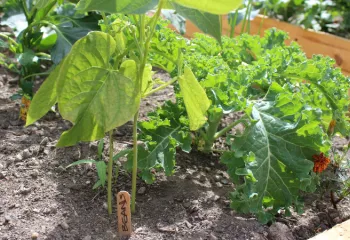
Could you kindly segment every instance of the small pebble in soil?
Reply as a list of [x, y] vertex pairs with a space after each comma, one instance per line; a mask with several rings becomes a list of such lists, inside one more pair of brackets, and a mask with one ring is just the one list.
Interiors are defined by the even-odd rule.
[[26, 159], [32, 156], [32, 153], [28, 150], [30, 149], [25, 149], [22, 153], [23, 160], [24, 159]]
[[62, 229], [67, 230], [69, 229], [69, 225], [64, 221], [63, 222], [59, 224], [62, 228]]
[[191, 180], [192, 178], [193, 177], [189, 174], [185, 176], [186, 181], [187, 180]]
[[221, 176], [217, 175], [214, 175], [214, 178], [215, 182], [219, 182], [221, 180]]
[[19, 188], [19, 193], [25, 195], [29, 194], [31, 192], [31, 188], [27, 188], [23, 186], [21, 186], [20, 190]]
[[221, 183], [225, 185], [228, 185], [229, 183], [230, 182], [226, 179], [221, 179]]
[[184, 208], [189, 208], [191, 204], [190, 202], [184, 202], [183, 205]]
[[38, 233], [34, 232], [33, 232], [31, 236], [31, 239], [34, 240], [38, 239], [39, 235]]
[[213, 195], [212, 198], [212, 200], [216, 202], [217, 201], [220, 199], [220, 196], [216, 195]]
[[139, 188], [137, 193], [141, 195], [145, 194], [146, 190], [146, 187], [143, 187], [143, 186]]
[[4, 179], [6, 177], [7, 173], [6, 171], [2, 171], [1, 173], [0, 171], [0, 179]]
[[44, 149], [44, 153], [45, 155], [49, 155], [49, 149]]
[[222, 188], [223, 187], [222, 183], [218, 182], [216, 182], [216, 186], [219, 188]]
[[199, 179], [200, 182], [202, 183], [206, 182], [206, 177], [203, 175], [201, 175]]
[[218, 239], [212, 232], [209, 237], [210, 240], [217, 240]]
[[20, 162], [23, 160], [23, 157], [21, 153], [18, 153], [15, 157], [14, 163], [15, 161], [15, 163]]
[[47, 137], [43, 138], [43, 139], [40, 143], [40, 145], [42, 145], [46, 146], [49, 141], [48, 137]]
[[15, 162], [15, 158], [11, 157], [10, 157], [6, 160], [5, 165], [6, 169], [7, 168], [14, 163], [12, 162]]
[[4, 218], [4, 225], [9, 224], [11, 222], [12, 218], [10, 215], [5, 215]]
[[269, 227], [268, 232], [268, 238], [272, 240], [293, 240], [295, 239], [290, 229], [286, 225], [279, 222], [275, 222]]
[[103, 203], [103, 208], [107, 210], [108, 208], [108, 206], [106, 202]]
[[36, 169], [34, 169], [30, 174], [31, 177], [33, 178], [37, 178], [39, 174], [39, 171]]
[[82, 240], [91, 240], [93, 238], [89, 235], [85, 236]]

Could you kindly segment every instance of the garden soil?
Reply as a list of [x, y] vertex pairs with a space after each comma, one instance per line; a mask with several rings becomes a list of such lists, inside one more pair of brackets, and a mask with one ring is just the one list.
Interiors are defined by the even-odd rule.
[[[4, 69], [0, 69], [0, 240], [48, 239], [53, 240], [107, 240], [118, 239], [115, 202], [112, 216], [107, 215], [106, 190], [91, 190], [96, 180], [96, 172], [93, 166], [87, 164], [66, 169], [67, 165], [80, 159], [96, 159], [97, 142], [80, 144], [74, 147], [56, 148], [55, 145], [61, 133], [70, 127], [70, 123], [61, 119], [58, 113], [51, 112], [35, 124], [26, 128], [19, 118], [19, 101], [10, 101], [10, 96], [16, 93], [18, 77], [8, 74]], [[138, 180], [137, 211], [132, 217], [133, 233], [130, 240], [159, 240], [164, 239], [189, 240], [206, 239], [241, 240], [252, 239], [256, 240], [269, 239], [307, 239], [349, 218], [350, 212], [350, 202], [347, 198], [339, 204], [337, 210], [333, 208], [329, 198], [329, 194], [319, 191], [315, 194], [308, 194], [303, 197], [306, 203], [304, 214], [299, 215], [295, 213], [288, 217], [277, 216], [275, 224], [261, 225], [253, 215], [238, 213], [229, 208], [229, 193], [235, 189], [230, 182], [224, 166], [220, 164], [218, 155], [206, 155], [194, 151], [189, 154], [178, 151], [175, 174], [169, 178], [159, 173], [154, 184], [148, 185]], [[130, 121], [114, 132], [114, 149], [116, 154], [119, 150], [132, 147], [132, 122]], [[173, 89], [168, 88], [147, 99], [141, 106], [141, 117], [145, 118], [147, 112], [155, 108], [165, 100], [174, 99]], [[113, 186], [114, 194], [123, 190], [131, 192], [131, 175], [121, 166], [118, 179]], [[166, 81], [167, 75], [159, 73], [159, 77]], [[108, 144], [106, 144], [104, 154], [106, 160]], [[335, 143], [341, 146], [345, 140]], [[127, 159], [121, 159], [122, 165]]]

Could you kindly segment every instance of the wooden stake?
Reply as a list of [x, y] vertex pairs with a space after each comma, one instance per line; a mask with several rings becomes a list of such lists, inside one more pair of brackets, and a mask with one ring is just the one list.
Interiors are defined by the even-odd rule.
[[124, 191], [120, 191], [117, 195], [117, 202], [118, 228], [119, 236], [130, 236], [132, 231], [131, 221], [130, 200], [130, 196], [128, 192]]

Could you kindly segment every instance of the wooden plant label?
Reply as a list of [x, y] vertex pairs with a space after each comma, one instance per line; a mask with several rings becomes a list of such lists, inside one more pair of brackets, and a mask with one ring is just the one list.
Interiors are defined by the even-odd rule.
[[117, 195], [117, 203], [118, 227], [118, 231], [120, 236], [130, 236], [132, 231], [131, 222], [130, 200], [130, 196], [128, 192], [124, 191], [120, 191]]

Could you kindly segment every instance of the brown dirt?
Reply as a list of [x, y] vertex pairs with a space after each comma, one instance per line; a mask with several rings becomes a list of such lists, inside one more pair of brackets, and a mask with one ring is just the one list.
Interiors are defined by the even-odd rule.
[[[63, 120], [56, 113], [50, 113], [34, 125], [24, 128], [23, 123], [18, 120], [19, 104], [8, 99], [18, 89], [9, 85], [12, 77], [2, 69], [0, 73], [0, 240], [14, 240], [29, 239], [37, 233], [40, 239], [60, 240], [81, 239], [85, 240], [94, 239], [117, 239], [117, 228], [115, 208], [112, 216], [108, 216], [106, 208], [106, 192], [102, 190], [94, 191], [92, 187], [96, 180], [95, 169], [89, 165], [75, 167], [65, 170], [65, 166], [77, 160], [96, 157], [97, 143], [82, 143], [73, 147], [56, 149], [55, 144], [61, 133], [69, 127], [69, 123]], [[182, 240], [199, 239], [277, 239], [273, 231], [280, 226], [286, 227], [291, 237], [297, 239], [306, 239], [348, 218], [350, 213], [350, 202], [347, 198], [339, 204], [339, 210], [334, 210], [326, 194], [309, 194], [305, 196], [306, 204], [305, 213], [301, 215], [294, 214], [290, 217], [278, 217], [276, 221], [283, 224], [269, 226], [260, 224], [254, 216], [239, 214], [229, 208], [228, 194], [235, 187], [227, 181], [228, 177], [219, 161], [219, 156], [207, 155], [194, 151], [190, 154], [177, 152], [177, 166], [174, 176], [166, 177], [160, 173], [155, 184], [147, 185], [141, 181], [138, 182], [138, 189], [146, 190], [137, 194], [137, 212], [133, 217], [133, 227], [134, 231], [131, 240], [144, 240], [175, 239]], [[115, 152], [131, 146], [131, 121], [115, 132]], [[172, 89], [167, 89], [146, 100], [142, 107], [142, 116], [165, 100], [173, 97]], [[115, 193], [121, 190], [131, 191], [131, 176], [121, 168], [117, 182], [113, 187]]]

